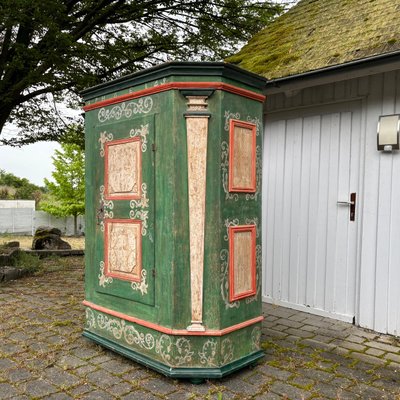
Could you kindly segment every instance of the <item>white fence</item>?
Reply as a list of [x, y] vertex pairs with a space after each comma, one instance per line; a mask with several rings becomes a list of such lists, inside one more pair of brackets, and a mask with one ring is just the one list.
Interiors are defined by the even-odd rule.
[[[0, 208], [0, 234], [3, 233], [24, 234], [33, 235], [37, 227], [42, 226], [48, 226], [55, 227], [61, 230], [62, 234], [66, 236], [74, 235], [74, 221], [73, 217], [65, 217], [59, 218], [42, 211], [36, 211], [31, 208]], [[84, 216], [78, 216], [78, 233], [84, 233], [85, 223]]]

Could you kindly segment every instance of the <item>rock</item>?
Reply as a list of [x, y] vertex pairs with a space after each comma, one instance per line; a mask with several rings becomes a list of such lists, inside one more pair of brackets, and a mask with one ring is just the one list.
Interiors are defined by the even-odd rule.
[[33, 239], [32, 248], [34, 250], [64, 250], [71, 249], [70, 244], [65, 241], [61, 239], [61, 232], [58, 228], [46, 227], [41, 226], [36, 229], [35, 234]]
[[62, 233], [60, 229], [52, 227], [46, 226], [40, 226], [36, 229], [35, 234], [35, 236], [39, 236], [43, 234], [54, 234], [60, 237], [61, 237]]
[[19, 248], [20, 246], [20, 242], [18, 241], [11, 241], [6, 243], [5, 242], [4, 247], [9, 248]]

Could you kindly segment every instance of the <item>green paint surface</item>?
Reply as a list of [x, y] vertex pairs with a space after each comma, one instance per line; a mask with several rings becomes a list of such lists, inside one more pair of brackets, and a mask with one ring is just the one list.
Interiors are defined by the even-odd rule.
[[[87, 203], [86, 258], [86, 300], [104, 308], [168, 328], [184, 330], [191, 324], [190, 254], [186, 122], [187, 100], [180, 90], [167, 91], [89, 111], [86, 115], [86, 199]], [[209, 117], [207, 156], [203, 312], [203, 326], [216, 331], [261, 316], [261, 188], [262, 104], [254, 100], [215, 89], [207, 100]], [[220, 368], [233, 362], [243, 366], [247, 363], [237, 361], [260, 353], [259, 347], [251, 344], [257, 339], [260, 322], [223, 336], [169, 336], [88, 308], [86, 334], [99, 341], [102, 336], [107, 346], [114, 342], [125, 349], [155, 360], [172, 368]], [[101, 193], [104, 182], [104, 148], [110, 141], [128, 138], [143, 131], [144, 126], [147, 132], [142, 138], [142, 178], [146, 191], [146, 201], [114, 200], [110, 203]], [[142, 235], [142, 264], [146, 274], [140, 282], [132, 282], [104, 275], [105, 247], [104, 228], [107, 218], [120, 219], [141, 219], [146, 228]], [[229, 260], [227, 226], [255, 224], [257, 228], [257, 294], [235, 302], [229, 302], [228, 264]], [[257, 193], [231, 193], [227, 191], [229, 133], [227, 127], [231, 118], [255, 123], [257, 127]], [[208, 81], [220, 82], [227, 79], [222, 65], [220, 74], [206, 77]], [[134, 91], [135, 84], [130, 80], [124, 83], [133, 87], [118, 87], [118, 95], [124, 91]], [[180, 80], [197, 81], [197, 74], [180, 76]], [[175, 349], [167, 356], [163, 357], [162, 348]], [[193, 355], [183, 357], [189, 343]], [[246, 89], [259, 93], [261, 89], [247, 85]], [[211, 361], [208, 353], [213, 354], [218, 347], [217, 354]], [[154, 346], [146, 345], [146, 339], [154, 342]], [[243, 87], [243, 76], [236, 86]], [[229, 83], [234, 84], [234, 79], [229, 75]], [[235, 71], [245, 77], [247, 73]]]

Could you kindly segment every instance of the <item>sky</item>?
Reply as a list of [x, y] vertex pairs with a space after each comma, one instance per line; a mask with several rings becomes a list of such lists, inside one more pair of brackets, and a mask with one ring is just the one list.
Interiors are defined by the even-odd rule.
[[24, 146], [21, 148], [15, 148], [8, 146], [0, 146], [0, 168], [21, 178], [26, 178], [33, 183], [40, 186], [44, 186], [43, 178], [47, 178], [51, 181], [51, 174], [54, 169], [51, 158], [54, 154], [55, 149], [60, 149], [60, 144], [53, 142], [40, 142], [30, 145]]

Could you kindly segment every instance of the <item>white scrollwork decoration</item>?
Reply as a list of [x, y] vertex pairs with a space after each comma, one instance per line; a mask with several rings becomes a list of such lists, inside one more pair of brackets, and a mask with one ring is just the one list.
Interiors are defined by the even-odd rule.
[[163, 334], [156, 342], [156, 353], [160, 355], [163, 360], [169, 365], [173, 366], [177, 366], [190, 363], [194, 354], [192, 350], [190, 340], [186, 338], [178, 338], [175, 342], [169, 335]]
[[239, 224], [239, 219], [237, 218], [233, 219], [225, 219], [224, 224], [226, 228], [226, 233], [224, 236], [224, 240], [227, 241], [229, 240], [229, 227], [234, 226], [240, 225]]
[[113, 278], [105, 275], [104, 271], [105, 267], [105, 265], [104, 261], [101, 261], [100, 264], [100, 272], [98, 276], [99, 280], [99, 285], [103, 287], [106, 287], [107, 284], [111, 284], [113, 282]]
[[208, 339], [204, 344], [202, 348], [202, 351], [198, 353], [199, 355], [201, 364], [205, 365], [210, 367], [217, 366], [216, 360], [217, 350], [217, 343], [215, 339]]
[[149, 133], [149, 124], [145, 124], [147, 125], [141, 125], [141, 128], [131, 129], [129, 134], [131, 138], [140, 136], [142, 140], [141, 143], [141, 150], [142, 152], [146, 152], [147, 148], [147, 136]]
[[87, 307], [85, 311], [86, 317], [86, 325], [89, 329], [96, 328], [96, 321], [94, 313], [91, 309]]
[[159, 81], [160, 80], [156, 80], [153, 85], [154, 87], [160, 85], [165, 84], [167, 81], [168, 80], [164, 77], [163, 79]]
[[113, 140], [113, 135], [112, 133], [108, 133], [105, 131], [104, 131], [100, 133], [100, 136], [98, 140], [100, 144], [100, 156], [103, 157], [104, 157], [105, 153], [105, 148], [104, 150], [105, 143], [106, 143]]
[[142, 194], [141, 198], [138, 200], [130, 200], [130, 207], [131, 209], [129, 214], [131, 219], [138, 219], [142, 221], [142, 229], [141, 233], [144, 237], [147, 233], [149, 211], [144, 209], [149, 208], [149, 200], [147, 196], [147, 184], [143, 182], [141, 186], [141, 190]]
[[251, 333], [251, 349], [254, 351], [260, 350], [261, 338], [261, 329], [259, 326], [255, 326], [257, 327], [254, 327]]
[[228, 200], [232, 200], [236, 201], [240, 198], [239, 197], [238, 193], [230, 193], [229, 190], [228, 186], [229, 164], [229, 146], [227, 142], [223, 141], [221, 144], [221, 162], [220, 166], [221, 170], [222, 182], [223, 189], [225, 193], [225, 199]]
[[160, 336], [160, 338], [156, 341], [156, 345], [155, 349], [156, 353], [160, 355], [163, 360], [169, 365], [171, 365], [171, 361], [172, 341], [169, 335], [164, 334]]
[[225, 120], [224, 129], [225, 131], [229, 131], [230, 120], [233, 119], [239, 120], [240, 118], [240, 114], [239, 112], [233, 113], [229, 111], [231, 110], [225, 110], [224, 116]]
[[152, 109], [153, 105], [153, 99], [150, 97], [143, 97], [138, 100], [129, 102], [128, 103], [124, 102], [115, 106], [111, 108], [101, 108], [98, 113], [98, 118], [99, 122], [103, 123], [109, 120], [120, 120], [122, 117], [129, 118], [133, 115], [140, 114], [145, 114], [149, 113]]
[[132, 325], [128, 324], [123, 320], [119, 320], [111, 318], [102, 314], [98, 314], [97, 319], [97, 323], [99, 328], [108, 332], [112, 334], [118, 340], [122, 338], [125, 342], [131, 345], [135, 344], [140, 347], [148, 350], [152, 350], [155, 345], [155, 340], [153, 336], [149, 333], [145, 334], [135, 329]]
[[131, 285], [132, 290], [136, 291], [140, 291], [140, 292], [142, 296], [146, 294], [147, 294], [148, 284], [146, 283], [147, 271], [144, 269], [142, 269], [141, 274], [141, 278], [140, 282], [132, 282]]
[[101, 212], [98, 216], [100, 227], [101, 231], [104, 232], [105, 228], [104, 219], [108, 219], [106, 218], [112, 219], [114, 215], [113, 212], [114, 204], [112, 200], [106, 200], [105, 197], [105, 186], [101, 184], [100, 189], [100, 206]]
[[175, 365], [181, 365], [190, 363], [192, 361], [192, 357], [194, 353], [195, 352], [191, 351], [191, 346], [190, 341], [186, 338], [178, 338], [176, 341], [175, 345], [176, 349], [176, 354], [174, 358], [174, 361]]
[[229, 363], [233, 358], [233, 346], [232, 341], [228, 338], [226, 338], [222, 340], [221, 347], [221, 353], [222, 363], [225, 364]]
[[229, 262], [229, 251], [226, 249], [222, 249], [220, 252], [220, 263], [221, 261], [220, 268], [220, 283], [221, 295], [225, 305], [225, 309], [234, 308], [239, 308], [240, 304], [238, 301], [230, 302], [229, 299], [229, 282], [228, 278]]
[[256, 125], [256, 136], [258, 136], [260, 135], [261, 127], [261, 122], [259, 118], [257, 117], [255, 117], [247, 116], [247, 122], [252, 123], [255, 125]]

